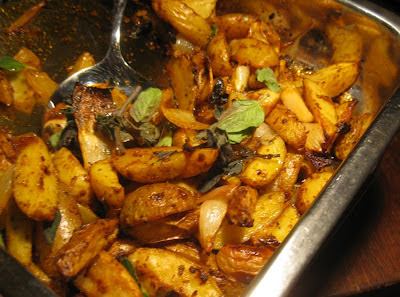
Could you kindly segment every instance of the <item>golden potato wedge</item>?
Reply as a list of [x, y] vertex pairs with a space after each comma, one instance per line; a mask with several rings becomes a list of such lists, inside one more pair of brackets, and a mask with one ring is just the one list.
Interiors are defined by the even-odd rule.
[[92, 54], [88, 52], [83, 52], [78, 58], [72, 66], [67, 69], [68, 71], [68, 76], [70, 76], [75, 73], [81, 70], [94, 65], [96, 63]]
[[114, 167], [120, 174], [129, 179], [141, 183], [153, 183], [167, 181], [175, 178], [181, 175], [185, 170], [187, 163], [185, 154], [181, 148], [173, 147], [154, 147], [152, 148], [139, 148], [127, 149], [124, 155], [112, 157], [112, 162]]
[[203, 18], [206, 19], [211, 15], [215, 8], [215, 7], [217, 0], [182, 0], [183, 4], [184, 3], [191, 8], [199, 15]]
[[26, 114], [31, 114], [36, 103], [35, 92], [32, 88], [28, 83], [25, 77], [24, 73], [27, 69], [24, 69], [18, 72], [10, 74], [9, 78], [11, 86], [14, 91], [13, 96], [13, 107], [18, 111], [22, 112]]
[[[276, 220], [276, 221], [271, 224], [264, 229], [260, 229], [252, 235], [251, 240], [255, 246], [260, 243], [265, 243], [272, 240], [274, 246], [275, 245], [281, 243], [286, 237], [290, 232], [298, 221], [300, 216], [296, 207], [290, 203], [287, 203], [282, 213]], [[276, 239], [277, 243], [273, 241]]]
[[242, 282], [248, 283], [257, 275], [274, 252], [274, 250], [263, 247], [257, 247], [241, 244], [229, 244], [220, 249], [216, 257], [216, 261], [219, 268], [225, 273]]
[[304, 159], [304, 155], [300, 154], [290, 153], [288, 152], [285, 157], [285, 162], [283, 168], [277, 177], [271, 185], [270, 189], [273, 191], [281, 191], [285, 192], [286, 197], [289, 198], [292, 196], [294, 187], [298, 179], [298, 176]]
[[207, 129], [210, 125], [197, 121], [194, 115], [193, 116], [193, 111], [186, 110], [175, 108], [162, 108], [163, 115], [172, 123], [181, 128], [185, 129], [202, 130]]
[[4, 211], [7, 207], [9, 203], [11, 200], [13, 193], [13, 185], [12, 185], [15, 166], [13, 165], [3, 173], [0, 177], [0, 187], [2, 190], [0, 193], [0, 217]]
[[82, 221], [77, 203], [76, 201], [69, 191], [65, 186], [63, 189], [59, 189], [58, 193], [59, 201], [59, 210], [61, 215], [61, 219], [58, 226], [52, 243], [48, 242], [47, 241], [43, 233], [44, 229], [44, 224], [41, 222], [37, 224], [35, 243], [37, 258], [38, 256], [38, 263], [45, 273], [49, 276], [55, 279], [61, 279], [61, 276], [55, 264], [57, 252], [69, 241], [75, 231], [79, 229], [82, 225]]
[[246, 184], [255, 188], [260, 188], [266, 185], [274, 180], [279, 173], [283, 166], [286, 153], [286, 147], [285, 143], [281, 137], [276, 134], [269, 143], [263, 144], [257, 149], [257, 153], [263, 155], [273, 155], [273, 158], [263, 158], [257, 157], [249, 161], [245, 167], [240, 175], [242, 182]]
[[64, 147], [59, 150], [55, 152], [53, 156], [53, 160], [54, 166], [58, 174], [58, 178], [60, 182], [67, 186], [70, 193], [73, 198], [79, 203], [86, 205], [90, 205], [93, 200], [93, 194], [91, 185], [89, 179], [89, 174], [83, 167], [77, 158], [73, 155], [71, 151]]
[[338, 120], [334, 104], [330, 98], [324, 95], [324, 91], [322, 91], [318, 84], [313, 81], [308, 79], [304, 79], [304, 85], [305, 99], [314, 116], [316, 120], [321, 126], [323, 130], [328, 146], [332, 144], [337, 132], [337, 127], [336, 125]]
[[178, 0], [156, 0], [152, 2], [153, 8], [160, 17], [165, 20], [169, 23], [180, 33], [188, 40], [194, 44], [200, 46], [204, 46], [207, 44], [208, 40], [211, 35], [212, 31], [208, 23], [199, 15], [191, 8], [184, 3]]
[[349, 124], [351, 128], [349, 133], [347, 133], [342, 137], [338, 141], [335, 146], [335, 154], [339, 159], [344, 160], [348, 155], [354, 147], [364, 133], [372, 122], [373, 118], [372, 114], [366, 113], [368, 114], [362, 114], [358, 115], [351, 119]]
[[195, 295], [207, 297], [215, 297], [223, 295], [214, 279], [209, 273], [209, 268], [198, 264], [176, 253], [166, 250], [155, 248], [138, 248], [133, 254], [128, 257], [135, 267], [140, 281], [142, 277], [150, 278], [155, 287], [164, 287], [179, 292], [180, 296], [190, 297]]
[[41, 65], [41, 61], [39, 57], [29, 49], [25, 47], [22, 47], [13, 58], [20, 62], [22, 62], [21, 63], [40, 70]]
[[311, 205], [317, 197], [318, 195], [325, 186], [334, 173], [331, 172], [315, 172], [301, 185], [299, 193], [297, 198], [296, 205], [300, 213], [303, 214]]
[[41, 105], [44, 106], [47, 104], [51, 96], [58, 86], [58, 84], [49, 77], [47, 73], [29, 69], [24, 73], [26, 80], [29, 85], [35, 92], [38, 96], [36, 98], [36, 102]]
[[239, 65], [249, 65], [259, 69], [276, 66], [279, 64], [279, 57], [271, 45], [268, 44], [256, 39], [246, 38], [238, 39], [232, 40], [229, 44], [231, 48], [231, 58], [239, 63]]
[[6, 236], [7, 252], [11, 255], [26, 267], [32, 262], [32, 245], [33, 229], [34, 225], [32, 220], [27, 217], [24, 213], [23, 214], [13, 200], [10, 202], [6, 214]]
[[118, 232], [117, 226], [119, 221], [115, 220], [99, 219], [99, 220], [84, 226], [83, 228], [75, 232], [70, 239], [58, 252], [56, 258], [56, 264], [61, 274], [66, 278], [71, 278], [77, 275], [82, 270], [87, 267], [94, 258], [104, 249], [114, 241]]
[[132, 227], [141, 223], [152, 221], [177, 213], [183, 212], [195, 208], [196, 202], [192, 194], [186, 189], [176, 185], [168, 183], [156, 183], [143, 186], [139, 188], [135, 191], [127, 195], [121, 213], [120, 219], [122, 227]]
[[322, 92], [318, 95], [324, 95], [332, 98], [337, 96], [352, 86], [356, 80], [359, 74], [359, 67], [357, 63], [348, 62], [344, 62], [331, 65], [321, 69], [318, 71], [310, 75], [306, 75], [307, 79], [311, 80], [316, 83]]
[[258, 21], [251, 24], [248, 34], [248, 37], [259, 40], [272, 45], [273, 46], [275, 51], [278, 53], [280, 52], [280, 37], [279, 35], [272, 26], [263, 21]]
[[269, 114], [265, 119], [265, 121], [273, 130], [277, 132], [282, 139], [287, 143], [293, 147], [298, 150], [302, 150], [306, 142], [307, 134], [306, 136], [306, 131], [303, 125], [297, 118], [295, 114], [288, 109], [283, 105], [277, 104], [273, 110]]
[[7, 76], [1, 71], [0, 72], [0, 102], [8, 106], [10, 106], [13, 104], [14, 98], [14, 94], [13, 96], [14, 91], [10, 82]]
[[238, 14], [225, 14], [221, 16], [212, 17], [209, 22], [219, 28], [217, 29], [224, 33], [228, 40], [245, 38], [248, 34], [251, 24], [258, 20], [256, 18], [255, 16], [242, 14], [236, 13]]
[[[195, 99], [198, 95], [199, 91], [195, 82], [193, 71], [194, 66], [191, 60], [185, 55], [181, 55], [170, 59], [166, 65], [166, 69], [167, 69], [171, 82], [178, 104], [179, 108], [185, 110], [192, 111], [194, 107]], [[165, 109], [170, 106], [164, 106]]]
[[200, 174], [208, 172], [218, 157], [219, 151], [218, 149], [208, 148], [199, 148], [192, 152], [187, 156], [187, 165], [184, 171], [181, 176], [183, 178], [187, 178], [199, 175]]
[[57, 194], [57, 178], [52, 160], [46, 145], [41, 138], [35, 135], [30, 135], [26, 136], [21, 136], [21, 142], [26, 143], [19, 153], [15, 167], [13, 181], [14, 196], [17, 204], [22, 211], [29, 217], [35, 220], [42, 221], [52, 221], [56, 215], [58, 201]]
[[120, 260], [134, 252], [135, 248], [141, 247], [139, 243], [133, 240], [126, 238], [117, 238], [115, 241], [107, 251], [112, 257], [118, 260]]
[[80, 291], [84, 292], [86, 296], [91, 297], [107, 296], [110, 297], [143, 297], [142, 293], [137, 283], [125, 267], [116, 260], [108, 253], [104, 251], [101, 251], [93, 263], [89, 266], [88, 270], [78, 275], [78, 276], [73, 283]]
[[263, 99], [261, 103], [260, 104], [261, 107], [263, 107], [266, 117], [276, 105], [279, 101], [280, 97], [280, 94], [271, 90], [267, 88], [263, 88], [261, 89], [247, 92], [247, 95], [250, 99], [255, 100], [259, 100]]
[[293, 87], [288, 87], [282, 90], [281, 93], [281, 98], [283, 105], [295, 114], [299, 121], [304, 122], [312, 122], [314, 121], [314, 117], [306, 105], [300, 93], [297, 89], [296, 87], [292, 86]]
[[318, 123], [303, 123], [303, 124], [306, 129], [307, 133], [307, 137], [306, 141], [305, 146], [306, 151], [311, 151], [316, 152], [323, 153], [327, 148], [326, 140], [324, 132], [320, 124]]
[[207, 46], [206, 52], [209, 57], [211, 61], [212, 68], [214, 76], [228, 76], [232, 74], [233, 69], [230, 63], [230, 58], [228, 44], [225, 36], [222, 31], [216, 34], [210, 41]]
[[109, 207], [116, 208], [122, 208], [125, 198], [125, 194], [124, 187], [120, 184], [117, 172], [113, 167], [111, 162], [108, 158], [107, 160], [102, 160], [97, 162], [91, 166], [89, 173], [92, 188], [98, 200], [106, 203]]
[[243, 227], [252, 227], [254, 220], [252, 216], [253, 211], [258, 198], [258, 192], [253, 188], [249, 186], [239, 186], [233, 190], [232, 194], [229, 199], [228, 206], [227, 216], [230, 222], [231, 223]]

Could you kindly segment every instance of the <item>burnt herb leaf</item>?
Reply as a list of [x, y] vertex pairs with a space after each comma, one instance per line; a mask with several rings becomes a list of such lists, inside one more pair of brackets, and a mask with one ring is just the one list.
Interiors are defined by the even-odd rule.
[[0, 68], [2, 68], [10, 71], [14, 71], [16, 72], [21, 70], [25, 68], [33, 68], [20, 62], [13, 58], [9, 57], [3, 57], [1, 58], [0, 59]]
[[51, 223], [45, 223], [43, 233], [45, 239], [48, 244], [50, 244], [54, 243], [55, 236], [59, 225], [61, 221], [61, 212], [58, 210], [54, 219]]
[[157, 110], [159, 106], [161, 99], [162, 93], [160, 89], [156, 88], [150, 88], [146, 90], [141, 92], [138, 97], [132, 105], [129, 110], [130, 114], [135, 121], [138, 122], [148, 121], [154, 114]]
[[121, 260], [121, 263], [134, 279], [136, 281], [143, 296], [144, 297], [149, 297], [147, 293], [143, 291], [142, 286], [136, 273], [135, 267], [127, 257], [126, 257]]
[[269, 89], [275, 92], [279, 92], [281, 89], [281, 88], [278, 84], [278, 82], [276, 77], [272, 69], [270, 68], [265, 68], [261, 69], [257, 69], [256, 74], [257, 80], [260, 82], [264, 82]]
[[158, 155], [158, 160], [160, 161], [167, 158], [177, 152], [178, 151], [175, 150], [171, 151], [159, 151], [153, 152]]
[[155, 145], [159, 140], [160, 136], [160, 132], [157, 126], [153, 125], [152, 123], [146, 122], [144, 123], [143, 123], [139, 126], [140, 134], [140, 135], [145, 142], [150, 145]]

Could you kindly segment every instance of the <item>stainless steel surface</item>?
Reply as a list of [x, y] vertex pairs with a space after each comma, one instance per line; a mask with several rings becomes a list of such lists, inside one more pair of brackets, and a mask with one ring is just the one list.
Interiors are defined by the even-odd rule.
[[103, 60], [91, 67], [82, 70], [69, 77], [61, 83], [51, 97], [48, 106], [49, 109], [53, 107], [58, 103], [65, 99], [70, 98], [77, 83], [81, 83], [85, 85], [92, 85], [100, 83], [104, 83], [111, 81], [116, 84], [118, 88], [123, 90], [129, 95], [135, 87], [147, 88], [153, 85], [146, 78], [134, 70], [127, 64], [122, 55], [120, 46], [121, 32], [121, 25], [127, 3], [128, 0], [114, 0], [112, 16], [112, 24], [110, 44], [106, 55]]
[[[284, 242], [274, 254], [262, 271], [255, 279], [244, 295], [246, 297], [258, 297], [265, 296], [274, 297], [297, 296], [293, 290], [300, 278], [315, 258], [319, 251], [325, 244], [353, 204], [357, 194], [364, 182], [372, 172], [379, 161], [385, 149], [400, 127], [400, 93], [398, 89], [385, 106], [369, 129], [326, 187], [319, 197], [302, 218], [296, 225]], [[393, 31], [396, 36], [400, 37], [400, 18], [384, 9], [366, 1], [339, 1], [344, 4], [384, 24]]]

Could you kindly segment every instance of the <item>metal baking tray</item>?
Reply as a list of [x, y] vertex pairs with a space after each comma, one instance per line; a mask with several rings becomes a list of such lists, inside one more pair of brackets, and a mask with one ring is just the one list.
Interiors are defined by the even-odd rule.
[[[351, 92], [355, 97], [361, 99], [356, 112], [372, 112], [375, 116], [374, 121], [352, 152], [339, 168], [320, 196], [304, 215], [261, 272], [250, 285], [244, 296], [249, 297], [268, 296], [272, 297], [295, 296], [293, 291], [301, 277], [357, 201], [359, 191], [378, 163], [385, 149], [400, 127], [400, 93], [398, 89], [400, 81], [399, 69], [400, 65], [400, 17], [368, 1], [326, 0], [307, 0], [297, 1], [297, 11], [291, 13], [290, 4], [296, 0], [284, 1], [242, 0], [220, 1], [218, 5], [227, 11], [256, 13], [265, 18], [272, 18], [270, 11], [272, 3], [278, 7], [272, 20], [278, 22], [286, 19], [282, 16], [293, 17], [287, 25], [294, 27], [307, 24], [312, 28], [325, 24], [331, 17], [340, 16], [347, 26], [354, 27], [362, 33], [365, 47], [362, 64], [362, 72]], [[60, 82], [65, 76], [65, 66], [70, 64], [83, 49], [92, 52], [98, 61], [104, 54], [106, 49], [109, 23], [108, 13], [111, 8], [111, 1], [74, 0], [72, 1], [50, 1], [33, 26], [38, 30], [35, 35], [24, 34], [11, 38], [0, 34], [0, 56], [13, 54], [23, 45], [31, 47], [44, 60], [43, 69]], [[142, 35], [128, 29], [123, 30], [125, 36], [122, 50], [130, 64], [146, 76], [151, 77], [161, 86], [167, 84], [159, 70], [166, 57], [162, 50], [147, 47], [147, 37], [160, 38], [150, 32]], [[24, 268], [0, 249], [0, 292], [4, 297], [31, 296], [56, 296], [53, 292], [45, 287]], [[31, 117], [15, 114], [11, 115], [0, 109], [0, 125], [12, 128], [19, 133], [38, 130], [40, 126], [40, 112]], [[11, 0], [0, 2], [0, 28], [5, 28], [26, 9], [32, 6], [32, 1], [26, 0], [20, 1]], [[315, 58], [318, 53], [305, 48], [296, 53], [308, 63], [317, 67], [321, 65], [321, 60]], [[157, 42], [168, 42], [168, 34], [157, 40]], [[154, 27], [160, 32], [164, 29], [155, 23]], [[127, 6], [136, 6], [137, 2], [133, 1]], [[288, 34], [296, 34], [288, 29]], [[386, 44], [383, 51], [381, 44]]]

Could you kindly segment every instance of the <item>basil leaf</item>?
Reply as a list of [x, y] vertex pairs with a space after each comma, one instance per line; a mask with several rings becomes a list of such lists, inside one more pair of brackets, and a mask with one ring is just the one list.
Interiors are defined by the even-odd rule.
[[18, 61], [13, 58], [9, 57], [4, 57], [0, 58], [0, 68], [2, 68], [11, 71], [19, 71], [27, 67], [29, 67], [28, 66]]
[[43, 232], [44, 237], [47, 243], [50, 244], [54, 243], [55, 236], [59, 225], [61, 221], [61, 212], [58, 210], [54, 219], [51, 223], [45, 223], [45, 226]]
[[276, 77], [272, 69], [270, 68], [264, 68], [262, 69], [257, 69], [256, 72], [257, 80], [260, 82], [265, 82], [266, 86], [271, 90], [275, 92], [279, 92], [281, 89], [281, 88], [278, 84], [277, 78]]
[[260, 105], [260, 101], [248, 100], [237, 100], [239, 101], [234, 101], [232, 105], [222, 114], [218, 122], [216, 127], [220, 129], [224, 130], [228, 133], [240, 132], [250, 127], [257, 127], [261, 125], [264, 120], [265, 116], [264, 109]]
[[53, 149], [57, 149], [59, 145], [62, 133], [63, 133], [63, 130], [62, 130], [60, 131], [59, 131], [51, 135], [48, 140], [51, 145]]
[[246, 129], [238, 132], [228, 133], [228, 137], [231, 144], [236, 144], [241, 142], [242, 141], [252, 133], [254, 129], [254, 127], [250, 127]]
[[154, 114], [157, 110], [159, 106], [161, 99], [162, 93], [160, 89], [156, 88], [150, 88], [142, 92], [141, 92], [136, 100], [132, 105], [129, 112], [132, 117], [136, 122], [140, 122], [149, 120]]
[[130, 274], [135, 280], [136, 281], [143, 296], [144, 297], [149, 297], [147, 293], [143, 291], [142, 286], [136, 273], [135, 267], [127, 257], [126, 257], [121, 260], [121, 263]]
[[210, 27], [212, 31], [211, 36], [212, 37], [214, 37], [218, 32], [219, 28], [217, 26], [213, 25], [210, 26]]
[[169, 132], [167, 134], [162, 137], [159, 141], [156, 146], [159, 147], [164, 146], [168, 146], [168, 147], [172, 146], [173, 138], [172, 139], [172, 134], [173, 133]]

